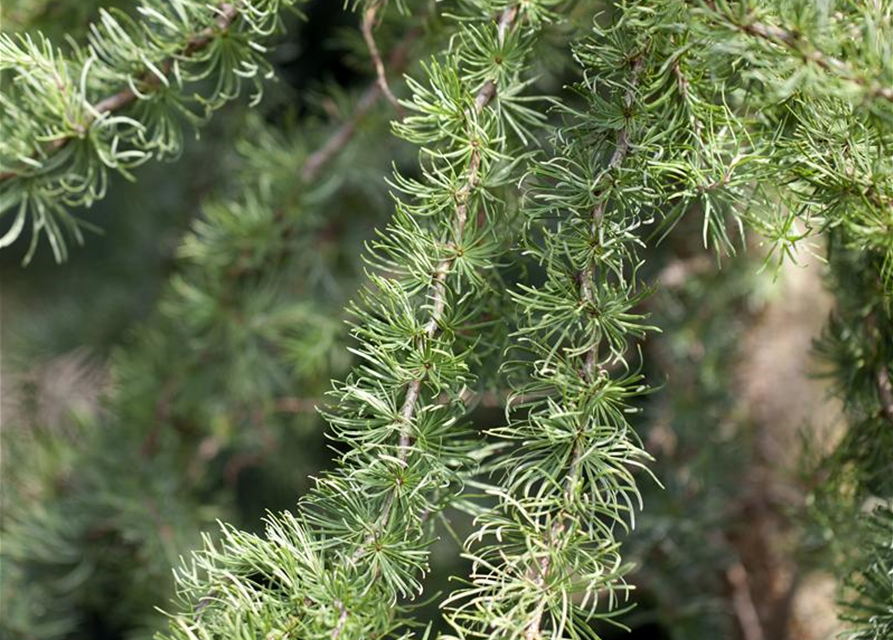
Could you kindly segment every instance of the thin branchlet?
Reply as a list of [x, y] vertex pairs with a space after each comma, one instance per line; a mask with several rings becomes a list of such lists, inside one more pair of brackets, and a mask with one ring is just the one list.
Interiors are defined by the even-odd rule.
[[[332, 159], [337, 156], [354, 136], [360, 124], [378, 102], [382, 94], [381, 80], [376, 79], [362, 94], [347, 120], [340, 125], [327, 139], [323, 145], [308, 156], [301, 168], [301, 177], [304, 182], [312, 182]], [[402, 73], [409, 62], [409, 54], [413, 44], [421, 34], [421, 29], [413, 28], [404, 36], [388, 57], [388, 66], [393, 73]]]
[[[572, 451], [571, 458], [563, 483], [565, 487], [565, 502], [571, 505], [579, 478], [580, 461], [583, 454], [584, 443], [582, 438], [577, 438]], [[597, 259], [593, 257], [578, 275], [581, 285], [582, 298], [588, 304], [594, 307], [599, 304], [594, 291], [594, 282], [599, 266]], [[614, 150], [607, 165], [608, 176], [622, 164], [630, 150], [629, 128], [628, 122], [617, 131]], [[632, 63], [632, 74], [628, 88], [623, 98], [624, 114], [631, 114], [636, 96], [638, 77], [643, 65], [643, 59], [638, 55]], [[589, 383], [596, 383], [599, 355], [599, 342], [595, 340], [586, 353], [584, 361], [584, 374]], [[541, 636], [541, 624], [546, 605], [546, 596], [536, 605], [534, 616], [525, 631], [525, 640], [538, 640]], [[552, 558], [551, 554], [545, 554], [537, 568], [538, 572], [534, 580], [537, 587], [545, 593], [551, 567]], [[591, 234], [594, 242], [599, 236], [599, 230], [605, 214], [606, 200], [600, 200], [593, 208], [591, 214]], [[551, 547], [568, 525], [564, 518], [559, 516], [551, 528], [545, 541], [546, 547]]]
[[[424, 326], [424, 333], [420, 340], [427, 341], [435, 339], [440, 329], [447, 301], [447, 280], [457, 256], [453, 253], [438, 263], [431, 277], [432, 283], [427, 296], [432, 301], [432, 310], [429, 318]], [[425, 370], [419, 377], [415, 378], [409, 383], [400, 412], [400, 416], [403, 427], [400, 431], [398, 447], [398, 459], [404, 463], [410, 453], [413, 442], [411, 425], [417, 409], [423, 385], [429, 373]], [[475, 146], [472, 150], [468, 163], [467, 178], [458, 191], [456, 196], [455, 217], [453, 222], [455, 242], [460, 242], [464, 235], [468, 217], [467, 212], [468, 200], [477, 183], [481, 160], [479, 148]], [[479, 116], [495, 94], [492, 82], [488, 80], [474, 98], [474, 113], [469, 120], [473, 121]], [[504, 32], [517, 14], [517, 5], [503, 11], [499, 21], [500, 38], [504, 38]], [[393, 500], [388, 500], [382, 515], [382, 529], [389, 525]], [[357, 560], [362, 554], [362, 548], [358, 548], [351, 560]], [[374, 531], [366, 540], [367, 545], [373, 541], [376, 534]], [[425, 345], [421, 344], [419, 349], [424, 351]]]
[[403, 112], [402, 107], [389, 86], [384, 62], [375, 40], [373, 32], [379, 17], [379, 11], [384, 4], [385, 0], [371, 0], [363, 12], [361, 30], [372, 59], [376, 74], [377, 83], [380, 90], [397, 111], [398, 115], [402, 118]]

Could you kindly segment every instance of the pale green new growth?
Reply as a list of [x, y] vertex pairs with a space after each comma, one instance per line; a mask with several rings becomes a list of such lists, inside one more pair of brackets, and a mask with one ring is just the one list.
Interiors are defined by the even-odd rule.
[[369, 245], [370, 282], [351, 309], [358, 365], [332, 392], [332, 407], [325, 409], [335, 439], [344, 445], [337, 469], [322, 476], [294, 515], [269, 516], [266, 536], [248, 535], [226, 527], [221, 543], [212, 542], [178, 573], [181, 612], [173, 616], [170, 638], [239, 637], [243, 632], [268, 638], [376, 638], [410, 625], [409, 609], [397, 603], [420, 596], [432, 537], [432, 518], [460, 493], [475, 444], [464, 425], [465, 395], [474, 382], [478, 332], [491, 272], [506, 243], [495, 231], [506, 219], [504, 193], [517, 179], [518, 161], [540, 117], [524, 105], [526, 57], [513, 53], [521, 45], [529, 46], [541, 19], [541, 3], [505, 4], [497, 13], [489, 2], [468, 2], [448, 51], [425, 64], [425, 80], [409, 82], [413, 97], [403, 103], [409, 115], [394, 127], [403, 138], [420, 145], [421, 178], [394, 177], [396, 213], [390, 225]]
[[[850, 424], [837, 446], [812, 469], [800, 518], [818, 530], [818, 566], [838, 573], [850, 640], [890, 640], [893, 590], [889, 506], [893, 485], [893, 2], [836, 0], [619, 0], [604, 7], [554, 0], [460, 0], [431, 3], [395, 2], [401, 16], [413, 15], [424, 3], [443, 30], [437, 51], [409, 78], [393, 132], [418, 148], [418, 165], [390, 177], [394, 214], [367, 244], [363, 285], [349, 308], [353, 368], [332, 390], [325, 408], [336, 460], [290, 512], [269, 515], [262, 535], [226, 524], [176, 570], [177, 600], [169, 607], [169, 640], [360, 640], [430, 636], [417, 617], [419, 601], [438, 600], [451, 638], [485, 640], [594, 640], [622, 625], [633, 603], [633, 565], [624, 545], [634, 528], [652, 459], [638, 433], [649, 387], [643, 359], [657, 330], [650, 320], [657, 248], [667, 236], [695, 228], [687, 247], [704, 248], [719, 263], [749, 243], [765, 243], [765, 264], [773, 266], [812, 250], [823, 259], [836, 305], [817, 348]], [[150, 158], [175, 158], [183, 149], [182, 122], [199, 125], [209, 114], [273, 72], [264, 50], [293, 0], [249, 0], [211, 5], [193, 0], [143, 0], [135, 18], [103, 11], [86, 44], [66, 54], [42, 36], [0, 36], [0, 210], [10, 222], [1, 247], [32, 229], [30, 255], [45, 232], [58, 260], [65, 256], [64, 232], [81, 235], [69, 208], [103, 198], [112, 171], [132, 178], [132, 169]], [[212, 203], [179, 245], [180, 266], [161, 299], [162, 328], [177, 325], [201, 359], [220, 347], [235, 375], [227, 400], [261, 426], [286, 378], [268, 343], [287, 350], [301, 379], [325, 375], [341, 330], [312, 297], [294, 302], [277, 282], [283, 263], [312, 254], [339, 182], [312, 184], [356, 123], [352, 119], [315, 153], [262, 133], [249, 154], [260, 165], [236, 200]], [[443, 595], [427, 588], [431, 549], [452, 506], [477, 516], [463, 548], [472, 570]], [[123, 386], [116, 403], [126, 418], [144, 392], [153, 398], [141, 460], [152, 469], [171, 381]], [[376, 74], [372, 90], [396, 102], [374, 33], [385, 1], [346, 2], [362, 14], [360, 29]], [[504, 422], [475, 433], [468, 414], [482, 388], [494, 389], [506, 378], [511, 386]], [[44, 525], [64, 549], [63, 518], [42, 513], [12, 530], [12, 554], [27, 567], [29, 532]], [[115, 371], [141, 383], [158, 337], [151, 333]], [[572, 67], [574, 84], [563, 90], [537, 70]], [[304, 181], [274, 172], [300, 156]], [[376, 93], [365, 93], [355, 109], [368, 109]], [[494, 336], [511, 336], [505, 354]], [[189, 382], [195, 361], [177, 373]], [[551, 83], [552, 96], [532, 95]], [[869, 517], [865, 505], [884, 504]], [[352, 172], [352, 157], [338, 171]]]
[[12, 244], [29, 225], [31, 246], [25, 260], [31, 259], [41, 235], [46, 234], [58, 262], [67, 257], [66, 233], [82, 243], [81, 224], [68, 210], [104, 197], [111, 171], [133, 180], [133, 169], [151, 158], [170, 159], [179, 156], [183, 143], [183, 120], [197, 127], [215, 110], [240, 95], [246, 82], [254, 88], [254, 101], [260, 98], [263, 79], [271, 77], [272, 69], [266, 59], [266, 43], [281, 26], [280, 13], [300, 0], [246, 0], [215, 5], [196, 0], [145, 0], [138, 6], [136, 19], [118, 11], [102, 11], [99, 20], [90, 26], [88, 41], [83, 47], [71, 41], [67, 52], [40, 34], [0, 35], [0, 76], [5, 86], [0, 98], [0, 215], [13, 221], [0, 242], [0, 248]]

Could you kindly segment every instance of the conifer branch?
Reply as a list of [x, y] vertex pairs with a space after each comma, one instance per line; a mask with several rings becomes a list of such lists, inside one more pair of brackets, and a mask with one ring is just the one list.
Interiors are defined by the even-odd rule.
[[[222, 36], [239, 16], [237, 5], [224, 2], [216, 6], [214, 27], [206, 27], [195, 36], [188, 39], [179, 56], [165, 59], [160, 66], [161, 76], [154, 70], [146, 70], [138, 79], [136, 84], [141, 85], [141, 89], [152, 90], [162, 86], [177, 60], [190, 57], [206, 48], [214, 39]], [[98, 101], [94, 105], [86, 107], [86, 113], [82, 122], [78, 124], [76, 132], [53, 139], [48, 146], [49, 151], [56, 151], [63, 148], [75, 138], [84, 136], [91, 125], [105, 114], [114, 113], [130, 105], [138, 99], [137, 91], [131, 85]], [[0, 182], [22, 175], [19, 171], [2, 171], [0, 175]], [[32, 156], [33, 161], [40, 161], [42, 156]]]
[[[428, 297], [433, 302], [433, 310], [424, 330], [428, 339], [432, 339], [437, 335], [446, 305], [446, 279], [457, 257], [457, 253], [453, 253], [438, 264], [432, 276], [432, 284]], [[481, 153], [478, 146], [474, 145], [470, 155], [467, 179], [457, 192], [453, 235], [458, 243], [463, 238], [468, 218], [467, 210], [469, 198], [476, 186], [481, 162]], [[427, 376], [427, 372], [420, 377], [415, 379], [410, 383], [402, 409], [401, 415], [406, 423], [411, 422], [422, 385]], [[474, 114], [469, 121], [475, 121], [495, 95], [496, 89], [492, 80], [487, 80], [474, 98]], [[512, 5], [503, 11], [498, 22], [500, 45], [517, 14], [518, 5]], [[401, 434], [399, 448], [403, 459], [411, 443], [411, 434], [405, 429]], [[473, 136], [473, 132], [468, 133]]]
[[[426, 342], [433, 340], [438, 335], [446, 306], [447, 279], [458, 256], [454, 252], [439, 262], [431, 276], [432, 283], [426, 297], [432, 301], [432, 310], [424, 328], [420, 350], [424, 350]], [[423, 384], [429, 375], [427, 369], [409, 383], [400, 412], [403, 427], [400, 431], [397, 456], [401, 463], [405, 463], [413, 442], [411, 425], [415, 415]], [[467, 212], [468, 199], [476, 186], [481, 162], [480, 149], [475, 145], [471, 152], [467, 168], [468, 177], [457, 192], [456, 199], [453, 237], [459, 242], [464, 236], [468, 217]], [[495, 84], [488, 80], [474, 98], [474, 113], [470, 114], [469, 122], [474, 122], [495, 95]], [[513, 5], [502, 12], [499, 22], [499, 36], [501, 40], [517, 13], [517, 5]], [[382, 523], [380, 527], [386, 529], [390, 524], [393, 500], [388, 499], [381, 517]], [[350, 560], [355, 561], [362, 557], [363, 548], [359, 547]], [[365, 541], [367, 545], [373, 542], [378, 532], [372, 531]], [[474, 131], [468, 131], [469, 135], [473, 137]]]
[[[630, 309], [648, 293], [637, 292], [634, 230], [647, 221], [647, 199], [634, 203], [625, 199], [622, 167], [632, 151], [632, 121], [644, 116], [643, 127], [661, 127], [659, 114], [637, 114], [639, 76], [645, 67], [644, 52], [626, 58], [626, 65], [617, 65], [617, 42], [606, 39], [586, 42], [574, 50], [588, 80], [582, 84], [594, 113], [618, 113], [621, 126], [609, 126], [587, 112], [568, 111], [569, 124], [555, 134], [556, 157], [534, 164], [529, 174], [534, 182], [529, 195], [527, 249], [545, 268], [546, 283], [538, 287], [521, 286], [513, 295], [523, 320], [515, 335], [519, 351], [530, 357], [510, 362], [530, 379], [514, 389], [528, 415], [491, 433], [513, 445], [492, 464], [504, 474], [492, 491], [499, 504], [478, 518], [479, 531], [469, 537], [466, 549], [474, 564], [470, 585], [446, 598], [447, 618], [460, 637], [540, 639], [574, 637], [585, 633], [590, 620], [608, 616], [629, 588], [613, 527], [625, 527], [639, 493], [629, 470], [648, 459], [623, 415], [633, 410], [627, 403], [646, 390], [638, 373], [630, 372], [626, 362], [627, 340], [651, 329]], [[606, 103], [594, 86], [620, 90], [616, 105]], [[607, 611], [596, 611], [598, 600], [608, 599]], [[613, 377], [610, 370], [619, 362], [621, 370]], [[598, 59], [604, 47], [608, 64]]]
[[[519, 55], [479, 75], [470, 43], [498, 50], [515, 42], [513, 27], [523, 23], [521, 10], [509, 8], [494, 22], [463, 21], [443, 64], [435, 59], [425, 69], [430, 87], [410, 79], [413, 99], [404, 103], [414, 113], [394, 127], [410, 141], [424, 144], [421, 182], [395, 175], [394, 186], [408, 198], [396, 199], [397, 211], [391, 225], [370, 248], [369, 262], [376, 268], [353, 310], [358, 319], [354, 327], [360, 366], [332, 391], [336, 403], [324, 413], [345, 449], [338, 468], [318, 479], [316, 488], [301, 500], [298, 513], [269, 518], [266, 537], [254, 537], [226, 529], [223, 548], [209, 546], [179, 573], [184, 605], [172, 628], [173, 637], [186, 638], [185, 631], [225, 634], [237, 620], [251, 620], [251, 628], [262, 635], [273, 631], [275, 619], [298, 614], [303, 634], [333, 638], [366, 638], [390, 632], [406, 622], [406, 611], [395, 603], [418, 593], [427, 568], [428, 518], [456, 495], [473, 446], [457, 424], [465, 411], [464, 392], [472, 379], [469, 363], [476, 340], [452, 325], [480, 315], [483, 277], [502, 248], [490, 226], [503, 205], [494, 191], [514, 182], [510, 166], [500, 165], [515, 137], [496, 133], [507, 131], [503, 119], [513, 112], [517, 128], [540, 123], [515, 102], [524, 84], [525, 57]], [[308, 563], [284, 592], [251, 582], [252, 568], [232, 572], [232, 564], [262, 562], [265, 575], [284, 541], [299, 539]], [[472, 229], [469, 212], [479, 205], [486, 213]], [[296, 592], [301, 594], [301, 612], [293, 613]], [[226, 605], [227, 593], [246, 605]], [[499, 108], [490, 108], [500, 88]], [[518, 141], [531, 140], [530, 134], [518, 134]], [[537, 3], [527, 3], [529, 12], [538, 9]], [[194, 603], [211, 601], [198, 611]], [[304, 560], [289, 559], [289, 568]]]
[[[30, 260], [42, 235], [46, 234], [57, 262], [66, 259], [68, 234], [80, 244], [83, 240], [79, 221], [68, 212], [69, 207], [88, 206], [105, 195], [110, 171], [131, 178], [131, 169], [149, 160], [176, 157], [182, 150], [182, 121], [198, 126], [216, 109], [239, 95], [245, 82], [255, 85], [255, 101], [260, 98], [262, 81], [273, 73], [263, 43], [281, 27], [280, 12], [304, 0], [244, 0], [212, 6], [198, 0], [140, 0], [138, 21], [118, 11], [101, 11], [99, 20], [91, 26], [87, 45], [66, 55], [43, 36], [0, 36], [0, 66], [7, 80], [0, 101], [0, 189], [3, 193], [0, 214], [14, 216], [9, 230], [0, 240], [0, 248], [10, 245], [20, 236], [30, 218], [32, 237], [25, 261]], [[185, 86], [214, 77], [207, 95], [187, 94]]]
[[854, 72], [850, 65], [835, 57], [827, 54], [790, 31], [758, 21], [749, 21], [742, 23], [736, 22], [732, 23], [744, 33], [760, 38], [768, 42], [785, 47], [799, 55], [805, 61], [811, 62], [842, 80], [863, 87], [869, 95], [893, 102], [893, 87], [888, 87], [872, 84], [864, 77]]
[[[377, 80], [364, 91], [349, 118], [332, 133], [321, 147], [308, 156], [301, 168], [301, 177], [304, 182], [311, 182], [316, 178], [323, 167], [343, 149], [356, 133], [361, 122], [377, 103], [382, 95], [381, 81]], [[406, 67], [412, 44], [421, 34], [421, 28], [413, 28], [404, 37], [400, 43], [389, 56], [388, 65], [395, 73], [401, 73]]]
[[846, 590], [841, 618], [848, 623], [848, 630], [841, 636], [847, 640], [885, 640], [893, 635], [893, 504], [888, 500], [875, 507], [873, 512], [864, 516], [858, 530], [861, 536], [858, 540], [858, 566], [844, 581]]
[[380, 90], [397, 111], [398, 117], [402, 118], [403, 108], [389, 87], [385, 66], [375, 41], [373, 31], [378, 19], [378, 12], [386, 0], [371, 0], [363, 12], [361, 30], [368, 49], [371, 55], [377, 78], [377, 82]]
[[[63, 148], [74, 139], [85, 136], [94, 122], [105, 114], [112, 114], [130, 105], [138, 99], [137, 91], [131, 85], [98, 101], [94, 105], [86, 107], [86, 113], [82, 122], [78, 124], [76, 132], [53, 139], [47, 146], [49, 151], [54, 152]], [[239, 13], [236, 5], [224, 2], [216, 6], [218, 16], [214, 20], [214, 27], [207, 27], [187, 41], [178, 58], [187, 58], [206, 48], [213, 39], [221, 36], [237, 18]], [[150, 91], [161, 86], [169, 75], [177, 58], [169, 57], [160, 66], [162, 76], [152, 70], [145, 71], [139, 78], [136, 84], [141, 85], [141, 89]], [[22, 175], [19, 170], [0, 171], [0, 183]], [[34, 162], [39, 162], [45, 154], [31, 156]]]
[[803, 61], [813, 63], [839, 80], [859, 86], [871, 97], [893, 102], [893, 87], [883, 85], [860, 74], [849, 64], [839, 58], [825, 52], [810, 42], [800, 33], [795, 30], [787, 29], [756, 19], [752, 13], [736, 16], [733, 10], [724, 3], [721, 11], [714, 0], [707, 0], [703, 3], [722, 21], [739, 32], [785, 49], [795, 54]]
[[[643, 58], [637, 55], [632, 62], [632, 74], [628, 88], [623, 98], [624, 111], [627, 122], [618, 130], [614, 149], [602, 179], [609, 178], [611, 173], [622, 164], [630, 150], [629, 129], [629, 121], [636, 96], [638, 77], [643, 65]], [[573, 493], [577, 484], [581, 457], [583, 453], [583, 440], [579, 437], [574, 445], [570, 463], [563, 482], [566, 488], [565, 502], [569, 505], [573, 499]], [[583, 301], [593, 308], [597, 308], [598, 302], [593, 290], [598, 264], [597, 258], [593, 255], [584, 270], [578, 273]], [[525, 632], [525, 640], [540, 640], [542, 618], [546, 605], [545, 594], [536, 606], [534, 616]], [[586, 353], [584, 364], [584, 374], [590, 384], [596, 384], [596, 368], [598, 364], [599, 341], [596, 339]], [[591, 218], [591, 237], [595, 240], [599, 238], [599, 231], [605, 211], [606, 201], [601, 199], [592, 209]], [[538, 568], [538, 574], [535, 579], [536, 586], [543, 592], [548, 579], [552, 560], [551, 554], [545, 554]], [[561, 533], [569, 524], [561, 514], [550, 531], [545, 541], [545, 546], [550, 549]]]

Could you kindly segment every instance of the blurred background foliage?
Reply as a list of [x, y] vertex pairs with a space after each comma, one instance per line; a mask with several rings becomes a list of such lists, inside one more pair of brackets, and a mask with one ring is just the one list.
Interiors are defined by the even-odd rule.
[[[384, 177], [393, 162], [411, 176], [414, 152], [388, 132], [394, 108], [382, 99], [366, 112], [357, 109], [375, 78], [354, 15], [332, 0], [313, 0], [304, 9], [308, 19], [292, 18], [271, 57], [278, 73], [259, 109], [248, 109], [246, 99], [230, 104], [193, 138], [175, 164], [146, 164], [134, 184], [116, 176], [105, 199], [77, 214], [96, 228], [61, 268], [43, 246], [27, 268], [20, 268], [27, 240], [0, 254], [2, 280], [2, 639], [136, 640], [149, 637], [166, 623], [158, 612], [171, 598], [171, 567], [222, 520], [246, 530], [258, 530], [264, 512], [290, 508], [332, 456], [316, 406], [351, 363], [344, 309], [363, 277], [362, 248], [392, 211]], [[649, 379], [667, 382], [650, 400], [639, 427], [665, 488], [646, 483], [646, 509], [628, 543], [639, 570], [631, 576], [638, 608], [626, 619], [634, 638], [688, 640], [746, 638], [741, 616], [757, 615], [769, 640], [831, 639], [836, 631], [834, 587], [826, 572], [829, 526], [840, 532], [853, 519], [839, 508], [839, 485], [815, 493], [814, 474], [839, 434], [840, 407], [831, 399], [810, 345], [819, 335], [831, 305], [820, 281], [822, 262], [765, 271], [759, 242], [751, 238], [741, 256], [721, 259], [700, 244], [700, 222], [691, 218], [645, 261], [662, 286], [647, 308], [664, 332], [644, 345]], [[129, 9], [128, 0], [3, 0], [3, 31], [42, 30], [54, 41], [81, 40], [100, 6]], [[431, 9], [408, 16], [389, 13], [375, 36], [383, 53], [406, 45], [408, 66], [444, 43], [445, 34]], [[432, 558], [435, 577], [462, 573], [455, 540], [472, 530], [464, 515], [451, 512], [453, 532], [445, 530]], [[349, 142], [308, 180], [301, 176], [308, 160], [345, 126], [356, 129]], [[889, 429], [850, 434], [838, 456], [865, 457], [883, 450], [876, 438], [891, 438]], [[567, 60], [540, 57], [540, 82], [547, 94], [574, 80]], [[500, 388], [489, 389], [471, 417], [480, 430], [502, 421]], [[889, 461], [880, 460], [873, 482], [890, 482]], [[402, 81], [394, 74], [393, 91], [403, 96]], [[834, 510], [819, 509], [822, 499], [836, 501]], [[568, 37], [557, 28], [548, 36], [559, 41]], [[853, 555], [843, 542], [837, 556]]]

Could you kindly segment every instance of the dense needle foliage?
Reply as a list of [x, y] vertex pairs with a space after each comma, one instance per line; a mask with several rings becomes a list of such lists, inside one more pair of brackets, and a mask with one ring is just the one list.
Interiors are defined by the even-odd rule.
[[[836, 576], [844, 638], [891, 640], [893, 594], [893, 127], [893, 5], [890, 1], [718, 0], [575, 2], [568, 0], [361, 1], [345, 3], [360, 29], [338, 35], [345, 60], [370, 79], [364, 90], [271, 88], [266, 81], [289, 70], [272, 46], [287, 28], [313, 29], [316, 4], [286, 0], [242, 0], [230, 3], [144, 0], [136, 7], [96, 8], [89, 25], [62, 40], [37, 30], [52, 12], [51, 0], [13, 6], [13, 32], [0, 34], [0, 243], [38, 260], [45, 239], [56, 262], [71, 258], [67, 242], [84, 243], [90, 204], [114, 198], [120, 174], [151, 200], [150, 158], [204, 165], [215, 192], [178, 240], [152, 312], [118, 341], [95, 413], [50, 424], [35, 410], [32, 429], [4, 429], [3, 590], [14, 601], [0, 626], [4, 638], [157, 637], [171, 640], [424, 637], [502, 639], [612, 638], [636, 624], [637, 604], [654, 611], [671, 638], [712, 632], [752, 640], [771, 637], [775, 618], [751, 602], [761, 594], [746, 584], [746, 553], [725, 510], [743, 437], [715, 441], [711, 413], [736, 395], [730, 358], [760, 271], [772, 278], [805, 259], [822, 267], [834, 303], [813, 355], [841, 409], [839, 437], [803, 449], [795, 498], [783, 515], [803, 570]], [[655, 443], [666, 407], [685, 404], [684, 390], [662, 375], [686, 377], [683, 365], [659, 361], [691, 338], [680, 333], [698, 322], [708, 327], [695, 343], [710, 352], [691, 376], [700, 395], [686, 414], [685, 444], [707, 458], [703, 479], [690, 480], [690, 461]], [[183, 132], [201, 129], [232, 144], [236, 154], [190, 147]], [[242, 508], [256, 486], [270, 486], [286, 500]], [[674, 585], [693, 609], [674, 612]], [[126, 216], [139, 217], [139, 203], [128, 202]], [[661, 286], [683, 292], [653, 296]]]

